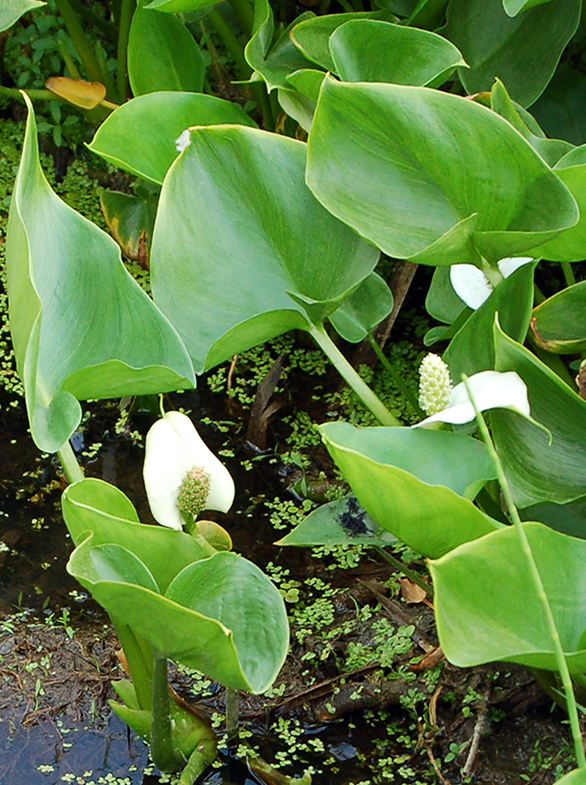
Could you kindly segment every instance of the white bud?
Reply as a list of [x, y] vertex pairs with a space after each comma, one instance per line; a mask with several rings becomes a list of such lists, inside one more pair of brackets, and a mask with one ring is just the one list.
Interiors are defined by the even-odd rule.
[[420, 366], [419, 404], [426, 414], [433, 415], [446, 408], [449, 402], [452, 386], [448, 366], [438, 355], [429, 352], [423, 360]]

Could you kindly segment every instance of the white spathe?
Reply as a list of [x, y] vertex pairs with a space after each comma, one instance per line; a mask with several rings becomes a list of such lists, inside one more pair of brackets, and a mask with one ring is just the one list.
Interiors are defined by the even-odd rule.
[[[484, 272], [476, 266], [467, 264], [459, 264], [450, 266], [450, 278], [452, 286], [457, 295], [466, 305], [475, 310], [479, 308], [488, 298], [494, 290], [494, 286], [490, 283]], [[503, 278], [507, 278], [520, 267], [533, 261], [532, 257], [517, 257], [513, 258], [503, 258], [496, 264]]]
[[210, 475], [210, 487], [204, 509], [211, 509], [227, 512], [233, 503], [235, 492], [234, 482], [228, 470], [204, 443], [190, 419], [185, 415], [177, 411], [169, 411], [151, 427], [147, 435], [143, 474], [149, 504], [155, 520], [162, 525], [178, 530], [183, 529], [183, 521], [177, 503], [179, 490], [188, 472], [194, 468], [202, 468]]
[[[530, 409], [527, 388], [524, 382], [516, 372], [512, 371], [504, 373], [488, 370], [473, 375], [467, 381], [473, 399], [479, 412], [494, 408], [505, 408], [513, 410], [526, 417], [530, 417]], [[418, 427], [436, 422], [443, 422], [453, 424], [462, 424], [473, 421], [475, 417], [475, 412], [464, 382], [460, 382], [451, 392], [448, 406], [441, 411], [425, 419], [413, 427]]]

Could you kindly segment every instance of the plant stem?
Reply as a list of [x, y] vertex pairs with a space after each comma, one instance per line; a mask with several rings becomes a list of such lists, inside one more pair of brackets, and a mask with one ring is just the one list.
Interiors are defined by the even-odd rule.
[[253, 28], [254, 18], [254, 11], [252, 5], [246, 0], [229, 0], [229, 3], [232, 9], [240, 27], [247, 39], [249, 39]]
[[371, 332], [368, 336], [370, 345], [381, 363], [388, 372], [396, 386], [410, 404], [416, 414], [423, 418], [426, 416], [415, 397], [405, 383], [400, 375], [392, 364], [388, 359], [375, 339]]
[[410, 580], [421, 588], [433, 599], [433, 590], [432, 586], [398, 559], [383, 548], [379, 546], [374, 546], [375, 551], [386, 561], [398, 571], [402, 573]]
[[483, 417], [476, 405], [469, 386], [467, 377], [463, 376], [463, 380], [474, 409], [481, 434], [488, 450], [496, 470], [498, 480], [513, 523], [518, 534], [522, 549], [529, 565], [530, 572], [536, 592], [542, 604], [546, 623], [552, 640], [558, 670], [563, 685], [578, 767], [586, 772], [586, 759], [580, 726], [575, 695], [567, 663], [551, 607], [545, 591], [539, 570], [535, 562], [528, 538], [515, 505], [503, 467]]
[[104, 75], [102, 73], [101, 69], [90, 42], [80, 23], [78, 18], [69, 1], [70, 0], [55, 0], [57, 7], [81, 59], [87, 71], [89, 78], [94, 81], [103, 82]]
[[84, 479], [84, 474], [76, 458], [73, 450], [69, 441], [67, 441], [57, 453], [67, 479], [70, 484], [80, 481]]
[[120, 15], [120, 23], [118, 36], [117, 53], [117, 91], [120, 102], [123, 103], [127, 100], [127, 58], [130, 27], [136, 6], [135, 0], [122, 0]]
[[234, 34], [218, 10], [214, 7], [209, 10], [207, 15], [207, 19], [214, 28], [222, 41], [224, 45], [233, 58], [238, 69], [243, 79], [248, 79], [252, 71], [244, 57], [244, 47]]
[[232, 688], [226, 687], [225, 690], [225, 714], [226, 730], [228, 739], [234, 738], [238, 732], [239, 718], [239, 700], [238, 691]]
[[[45, 89], [28, 89], [25, 91], [31, 100], [55, 100], [65, 104], [65, 101], [50, 91]], [[11, 88], [0, 85], [0, 96], [4, 96], [22, 101], [24, 102], [21, 89]]]
[[199, 745], [191, 754], [188, 761], [179, 778], [178, 785], [192, 785], [195, 781], [204, 771], [210, 763], [201, 751], [200, 752]]
[[152, 686], [153, 670], [153, 660], [149, 645], [142, 639], [125, 623], [116, 617], [111, 616], [112, 622], [123, 650], [129, 675], [132, 681], [137, 699], [141, 709], [150, 711], [152, 707], [153, 690]]
[[573, 269], [571, 263], [567, 262], [561, 262], [561, 266], [565, 281], [566, 286], [571, 286], [575, 284], [576, 280]]
[[389, 411], [378, 397], [363, 380], [336, 346], [327, 333], [323, 324], [314, 324], [309, 332], [316, 342], [324, 352], [346, 382], [382, 425], [389, 426], [400, 426], [401, 422]]
[[150, 734], [151, 757], [156, 766], [163, 772], [170, 772], [177, 771], [183, 762], [173, 745], [171, 730], [169, 687], [167, 677], [167, 658], [159, 652], [153, 652], [154, 656], [153, 679], [151, 736]]

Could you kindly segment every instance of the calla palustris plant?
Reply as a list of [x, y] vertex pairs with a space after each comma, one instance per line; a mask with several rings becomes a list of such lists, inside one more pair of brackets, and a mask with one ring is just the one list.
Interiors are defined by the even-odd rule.
[[11, 330], [18, 370], [25, 385], [27, 408], [33, 438], [38, 447], [49, 452], [59, 451], [81, 421], [80, 400], [167, 391], [195, 386], [195, 378], [191, 362], [183, 344], [173, 327], [125, 269], [117, 246], [108, 235], [68, 206], [54, 194], [44, 176], [39, 161], [35, 119], [30, 107], [22, 156], [10, 209], [7, 248], [7, 276]]

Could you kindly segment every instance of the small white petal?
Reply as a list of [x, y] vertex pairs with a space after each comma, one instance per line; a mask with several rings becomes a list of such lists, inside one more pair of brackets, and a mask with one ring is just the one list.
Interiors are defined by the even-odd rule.
[[176, 411], [170, 411], [153, 425], [147, 434], [143, 475], [149, 503], [153, 516], [161, 525], [180, 530], [183, 524], [177, 503], [179, 489], [188, 471], [196, 467], [205, 469], [210, 476], [210, 487], [205, 508], [227, 512], [231, 507], [235, 493], [234, 483], [228, 470], [208, 448], [199, 435], [190, 419], [185, 415]]
[[[516, 372], [510, 372], [502, 373], [490, 370], [481, 372], [470, 377], [468, 383], [473, 399], [479, 411], [484, 411], [494, 408], [506, 408], [511, 409], [525, 416], [530, 418], [530, 409], [526, 385]], [[429, 424], [435, 422], [444, 422], [452, 424], [461, 424], [473, 421], [476, 416], [465, 385], [463, 381], [452, 390], [448, 407], [442, 411], [425, 419], [415, 427]]]
[[504, 278], [508, 278], [511, 274], [521, 267], [529, 263], [535, 261], [530, 257], [508, 257], [500, 260], [497, 265]]
[[479, 308], [488, 298], [493, 293], [493, 288], [484, 274], [479, 268], [473, 265], [463, 264], [459, 264], [450, 266], [450, 279], [455, 292], [462, 301], [469, 307], [475, 310]]
[[186, 128], [176, 140], [175, 144], [177, 149], [178, 153], [182, 153], [191, 143], [191, 137], [190, 130]]

